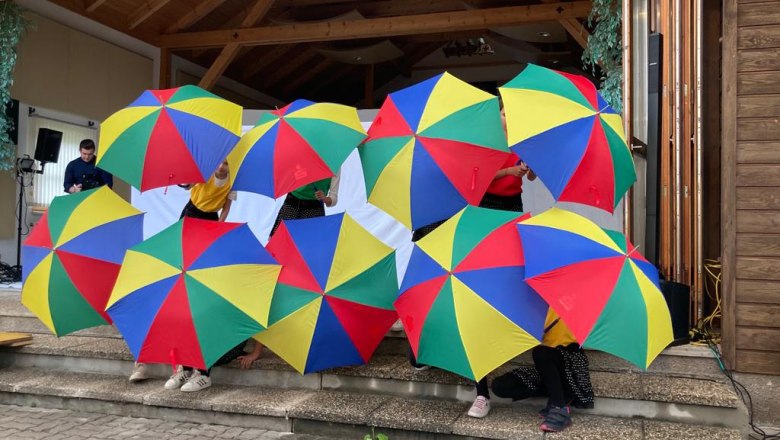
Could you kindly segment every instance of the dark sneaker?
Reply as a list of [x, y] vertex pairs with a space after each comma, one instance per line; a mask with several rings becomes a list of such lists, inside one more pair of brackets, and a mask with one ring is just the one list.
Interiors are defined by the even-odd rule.
[[571, 418], [570, 410], [568, 406], [564, 407], [559, 407], [554, 406], [550, 407], [544, 420], [540, 426], [540, 429], [545, 432], [561, 432], [572, 423]]
[[540, 410], [538, 414], [539, 414], [540, 419], [544, 419], [546, 418], [550, 408], [554, 406], [549, 403], [547, 403], [547, 404], [544, 408]]

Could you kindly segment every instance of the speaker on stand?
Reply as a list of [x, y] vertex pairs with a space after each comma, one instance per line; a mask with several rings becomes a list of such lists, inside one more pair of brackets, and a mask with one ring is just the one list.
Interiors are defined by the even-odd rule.
[[[34, 159], [26, 155], [17, 159], [16, 175], [19, 185], [19, 189], [17, 213], [17, 250], [15, 271], [16, 275], [16, 281], [21, 281], [22, 277], [21, 251], [22, 235], [22, 226], [25, 215], [23, 210], [25, 197], [24, 192], [25, 188], [33, 184], [25, 185], [25, 176], [39, 174], [43, 174], [46, 163], [57, 163], [62, 140], [63, 133], [59, 131], [40, 127], [37, 137]], [[34, 165], [35, 160], [39, 161], [41, 165], [37, 170]]]

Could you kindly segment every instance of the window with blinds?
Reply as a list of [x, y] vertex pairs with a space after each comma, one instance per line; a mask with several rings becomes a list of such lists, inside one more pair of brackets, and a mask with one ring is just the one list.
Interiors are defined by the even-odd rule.
[[42, 175], [36, 174], [33, 184], [33, 192], [30, 204], [39, 206], [48, 207], [55, 196], [64, 195], [63, 185], [65, 170], [69, 162], [79, 157], [79, 143], [84, 139], [92, 139], [97, 144], [98, 131], [93, 128], [52, 120], [44, 117], [30, 117], [28, 124], [28, 137], [29, 155], [33, 156], [36, 143], [38, 130], [43, 127], [63, 132], [63, 136], [57, 163], [47, 163]]

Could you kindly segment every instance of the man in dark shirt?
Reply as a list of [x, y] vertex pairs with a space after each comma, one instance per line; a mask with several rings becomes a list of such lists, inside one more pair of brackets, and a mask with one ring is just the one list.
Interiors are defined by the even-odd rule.
[[96, 158], [94, 141], [90, 139], [85, 139], [80, 142], [80, 157], [69, 162], [65, 170], [64, 185], [65, 192], [74, 193], [106, 185], [113, 187], [113, 178], [111, 174], [95, 166]]

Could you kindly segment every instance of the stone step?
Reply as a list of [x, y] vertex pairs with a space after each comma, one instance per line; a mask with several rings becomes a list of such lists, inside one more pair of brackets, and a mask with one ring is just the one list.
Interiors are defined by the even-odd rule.
[[[657, 373], [672, 373], [678, 376], [697, 378], [719, 379], [723, 377], [713, 353], [705, 346], [688, 345], [683, 347], [672, 347], [666, 350], [651, 364], [647, 371]], [[0, 294], [0, 331], [23, 332], [44, 335], [51, 335], [50, 331], [19, 302], [18, 295]], [[597, 351], [588, 351], [592, 371], [631, 372], [641, 372], [639, 368], [619, 358]], [[404, 333], [390, 331], [376, 351], [375, 355], [406, 355], [408, 351], [408, 344]], [[74, 336], [89, 336], [122, 339], [121, 334], [112, 326], [107, 325], [86, 329], [73, 333]], [[526, 353], [514, 359], [514, 363], [531, 365], [530, 353]]]
[[[217, 384], [197, 394], [163, 390], [163, 379], [153, 379], [137, 384], [130, 384], [124, 376], [67, 372], [25, 367], [0, 369], [0, 403], [7, 404], [76, 410], [137, 417], [159, 418], [172, 421], [209, 423], [333, 437], [341, 439], [361, 439], [366, 435], [383, 433], [393, 440], [420, 439], [543, 439], [538, 429], [537, 407], [496, 403], [490, 415], [482, 420], [465, 416], [469, 403], [439, 399], [408, 398], [378, 394], [325, 390], [273, 389], [264, 387]], [[574, 412], [573, 425], [565, 433], [548, 436], [552, 438], [575, 438], [590, 439], [613, 438], [642, 440], [647, 439], [742, 439], [742, 433], [738, 429], [637, 419], [621, 419], [597, 416], [587, 411]]]
[[[458, 401], [465, 404], [474, 398], [474, 388], [470, 381], [457, 375], [436, 368], [425, 371], [417, 371], [410, 367], [405, 356], [376, 355], [368, 365], [333, 369], [318, 373], [300, 375], [278, 357], [267, 351], [249, 370], [241, 370], [236, 363], [213, 369], [212, 380], [219, 384], [243, 386], [258, 386], [279, 389], [331, 390], [412, 398], [434, 398]], [[597, 400], [591, 414], [626, 418], [637, 417], [675, 422], [693, 422], [720, 426], [741, 427], [746, 423], [746, 410], [733, 390], [722, 380], [682, 377], [668, 373], [625, 371], [592, 371], [591, 375]], [[114, 338], [71, 336], [59, 338], [49, 335], [36, 334], [31, 345], [15, 348], [0, 348], [0, 367], [23, 368], [40, 368], [52, 371], [122, 375], [128, 375], [132, 369], [132, 357], [123, 340]], [[171, 375], [171, 366], [150, 365], [150, 374], [160, 379]], [[507, 364], [494, 374], [499, 374], [512, 368], [516, 364]], [[538, 400], [528, 404], [539, 404]]]

